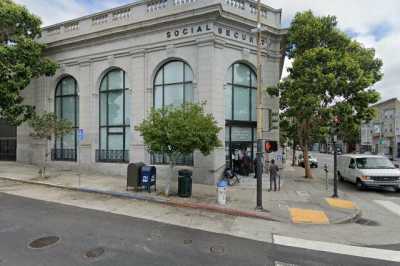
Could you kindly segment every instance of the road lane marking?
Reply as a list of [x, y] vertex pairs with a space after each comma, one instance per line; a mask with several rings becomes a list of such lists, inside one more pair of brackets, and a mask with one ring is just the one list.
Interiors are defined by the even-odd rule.
[[301, 223], [314, 224], [329, 224], [329, 220], [325, 212], [316, 210], [307, 209], [293, 208], [289, 208], [289, 210], [291, 217], [293, 223], [297, 223], [297, 224]]
[[296, 264], [292, 264], [279, 261], [275, 261], [275, 266], [300, 266]]
[[300, 248], [311, 250], [326, 252], [359, 257], [368, 258], [387, 261], [400, 262], [400, 253], [399, 251], [379, 249], [347, 245], [343, 244], [325, 242], [308, 240], [277, 235], [273, 235], [273, 243], [279, 245]]
[[391, 201], [379, 200], [374, 200], [374, 202], [375, 202], [382, 206], [393, 213], [399, 216], [400, 216], [400, 205], [397, 204]]
[[339, 199], [330, 198], [326, 198], [327, 203], [332, 207], [338, 208], [351, 209], [356, 209], [356, 207], [354, 203], [352, 201]]

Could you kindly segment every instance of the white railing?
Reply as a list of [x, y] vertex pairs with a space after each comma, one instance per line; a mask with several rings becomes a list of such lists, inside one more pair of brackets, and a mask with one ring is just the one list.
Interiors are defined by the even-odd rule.
[[[56, 35], [61, 33], [78, 32], [78, 31], [84, 33], [97, 30], [98, 26], [107, 27], [112, 27], [113, 22], [122, 23], [132, 21], [140, 21], [141, 19], [145, 19], [149, 16], [161, 16], [165, 12], [179, 12], [180, 8], [185, 9], [190, 8], [191, 5], [195, 5], [200, 7], [209, 5], [222, 4], [224, 8], [229, 10], [229, 11], [255, 20], [257, 13], [256, 5], [254, 1], [244, 0], [150, 0], [137, 4], [133, 3], [133, 4], [121, 8], [103, 12], [93, 16], [89, 16], [78, 20], [57, 25], [44, 29], [44, 37]], [[266, 19], [267, 20], [274, 25], [280, 20], [279, 10], [274, 10], [262, 4], [261, 11], [261, 15], [264, 24]], [[275, 15], [277, 19], [274, 19]]]
[[[250, 13], [253, 15], [257, 15], [257, 6], [253, 4], [250, 4], [249, 6], [250, 10]], [[260, 13], [261, 17], [267, 17], [267, 10], [265, 8], [261, 8]]]
[[239, 0], [225, 0], [225, 3], [233, 7], [240, 9], [245, 9], [245, 1]]
[[61, 32], [61, 28], [59, 25], [58, 27], [54, 27], [47, 29], [47, 34], [50, 35], [55, 35], [60, 33]]
[[131, 8], [126, 8], [122, 9], [119, 10], [115, 11], [114, 11], [112, 16], [113, 18], [113, 20], [118, 20], [129, 19], [127, 18], [131, 17], [132, 13], [131, 12]]
[[166, 8], [168, 0], [155, 0], [157, 1], [153, 1], [147, 4], [147, 12], [152, 12], [157, 11], [161, 9]]
[[198, 0], [172, 0], [174, 1], [174, 5], [176, 6], [180, 6], [181, 5], [193, 3], [197, 1]]
[[99, 25], [106, 24], [108, 21], [108, 14], [103, 14], [92, 18], [92, 25]]
[[74, 22], [66, 24], [64, 26], [64, 31], [67, 32], [75, 31], [79, 30], [79, 22]]

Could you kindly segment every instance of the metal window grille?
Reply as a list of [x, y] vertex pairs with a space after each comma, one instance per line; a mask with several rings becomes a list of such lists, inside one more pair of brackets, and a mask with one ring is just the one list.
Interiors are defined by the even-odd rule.
[[96, 161], [99, 162], [108, 162], [125, 163], [129, 162], [129, 151], [127, 150], [96, 150]]
[[[179, 165], [193, 166], [194, 165], [194, 161], [193, 154], [188, 154], [186, 155], [180, 155], [177, 159], [176, 164]], [[168, 157], [164, 154], [160, 154], [154, 153], [152, 154], [151, 155], [151, 163], [154, 164], [169, 164], [169, 162]]]

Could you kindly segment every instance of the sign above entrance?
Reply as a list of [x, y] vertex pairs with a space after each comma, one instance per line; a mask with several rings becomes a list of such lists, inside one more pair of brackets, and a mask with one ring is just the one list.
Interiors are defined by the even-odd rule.
[[[208, 32], [214, 32], [215, 34], [235, 40], [248, 43], [252, 45], [256, 45], [256, 38], [254, 34], [249, 32], [245, 32], [223, 26], [211, 24], [201, 24], [197, 25], [193, 25], [185, 27], [179, 28], [166, 32], [166, 39], [173, 39], [185, 37], [187, 36], [200, 34]], [[261, 46], [265, 48], [270, 48], [271, 44], [271, 40], [262, 38], [261, 41]]]

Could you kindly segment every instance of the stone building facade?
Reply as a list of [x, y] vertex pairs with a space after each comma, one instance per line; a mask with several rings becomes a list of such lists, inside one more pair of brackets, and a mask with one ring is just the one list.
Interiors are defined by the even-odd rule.
[[[48, 148], [52, 150], [51, 165], [67, 169], [95, 170], [108, 174], [125, 175], [127, 163], [140, 161], [157, 165], [158, 175], [163, 176], [165, 158], [161, 155], [152, 155], [147, 151], [142, 138], [133, 128], [146, 117], [153, 106], [177, 105], [185, 101], [206, 102], [206, 111], [213, 114], [222, 130], [219, 137], [225, 145], [206, 157], [197, 152], [181, 158], [181, 164], [194, 169], [194, 182], [212, 184], [219, 178], [226, 164], [231, 164], [240, 149], [253, 158], [254, 151], [255, 105], [255, 91], [256, 39], [251, 30], [256, 27], [256, 2], [244, 0], [146, 0], [54, 25], [44, 28], [40, 42], [47, 44], [46, 56], [56, 61], [60, 66], [55, 76], [35, 79], [23, 93], [26, 103], [36, 106], [37, 111], [56, 112], [58, 116], [71, 120], [76, 128], [75, 133], [53, 141]], [[266, 30], [262, 35], [262, 73], [261, 80], [264, 87], [273, 85], [280, 81], [284, 59], [282, 51], [286, 31], [281, 29], [281, 10], [262, 5], [262, 23]], [[17, 129], [17, 161], [37, 164], [43, 161], [46, 144], [31, 138], [29, 126], [23, 125]], [[279, 140], [279, 130], [274, 119], [279, 109], [279, 100], [264, 93], [262, 100], [265, 108], [265, 123], [264, 139]]]

